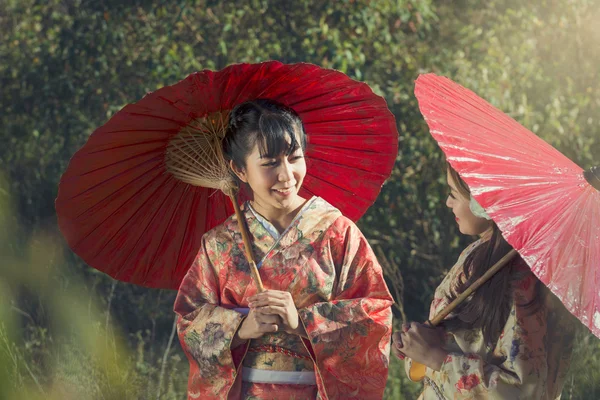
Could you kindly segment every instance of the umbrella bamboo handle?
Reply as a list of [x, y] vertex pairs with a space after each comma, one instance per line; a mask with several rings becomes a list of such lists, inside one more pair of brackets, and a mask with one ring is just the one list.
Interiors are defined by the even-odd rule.
[[[445, 317], [449, 314], [461, 303], [509, 262], [514, 256], [518, 254], [516, 250], [512, 249], [484, 274], [439, 313], [431, 320], [427, 320], [426, 324], [434, 327], [443, 321]], [[407, 358], [406, 367], [410, 379], [416, 382], [420, 381], [425, 377], [426, 367], [422, 364], [418, 363]]]
[[239, 206], [233, 194], [230, 194], [229, 197], [233, 205], [238, 222], [239, 227], [242, 235], [242, 239], [244, 244], [244, 250], [246, 258], [249, 264], [251, 274], [256, 284], [259, 293], [265, 291], [262, 281], [260, 277], [258, 269], [254, 260], [248, 232], [245, 223], [245, 219], [242, 214]]

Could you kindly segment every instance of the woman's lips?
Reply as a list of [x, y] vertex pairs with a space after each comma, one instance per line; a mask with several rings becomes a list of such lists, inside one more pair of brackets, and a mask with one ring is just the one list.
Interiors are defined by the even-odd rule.
[[292, 194], [294, 187], [289, 187], [291, 188], [283, 189], [273, 189], [274, 192], [281, 196], [286, 197]]

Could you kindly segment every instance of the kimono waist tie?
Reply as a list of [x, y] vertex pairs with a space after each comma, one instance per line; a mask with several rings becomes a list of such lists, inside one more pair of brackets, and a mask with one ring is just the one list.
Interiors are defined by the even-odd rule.
[[287, 384], [310, 385], [316, 385], [316, 376], [314, 372], [310, 371], [282, 371], [258, 369], [243, 367], [242, 370], [242, 380], [246, 382], [277, 384]]
[[[265, 337], [253, 340], [251, 342], [242, 366], [242, 381], [255, 383], [276, 384], [307, 385], [317, 385], [312, 359], [299, 338], [283, 332]], [[248, 308], [236, 308], [234, 310], [247, 315]]]

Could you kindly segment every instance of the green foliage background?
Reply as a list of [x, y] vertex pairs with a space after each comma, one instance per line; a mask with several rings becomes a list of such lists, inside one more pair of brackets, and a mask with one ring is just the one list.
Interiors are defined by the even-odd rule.
[[[121, 107], [162, 86], [174, 83], [196, 70], [222, 68], [231, 63], [276, 59], [287, 63], [304, 61], [339, 70], [367, 83], [386, 99], [397, 120], [400, 133], [400, 149], [395, 169], [374, 206], [359, 223], [386, 266], [386, 274], [397, 301], [397, 319], [423, 320], [434, 288], [469, 238], [459, 237], [453, 221], [444, 206], [445, 190], [440, 152], [428, 133], [412, 93], [417, 74], [431, 71], [446, 75], [481, 95], [542, 137], [584, 168], [600, 163], [600, 67], [600, 2], [593, 0], [539, 0], [528, 2], [512, 0], [341, 0], [251, 1], [81, 0], [4, 0], [0, 2], [0, 236], [0, 398], [113, 399], [184, 399], [188, 364], [173, 333], [172, 292], [140, 288], [114, 281], [86, 266], [66, 248], [57, 229], [54, 205], [58, 181], [70, 158], [93, 131]], [[600, 342], [583, 331], [563, 397], [570, 399], [600, 398]], [[391, 399], [415, 398], [419, 387], [404, 380], [402, 366], [393, 360], [386, 396]]]

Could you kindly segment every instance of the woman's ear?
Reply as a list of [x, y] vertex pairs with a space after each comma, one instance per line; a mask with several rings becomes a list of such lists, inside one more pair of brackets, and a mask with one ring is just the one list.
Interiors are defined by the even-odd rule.
[[244, 183], [247, 183], [246, 171], [243, 169], [238, 168], [232, 160], [229, 161], [229, 166], [231, 170], [236, 175], [238, 179]]

